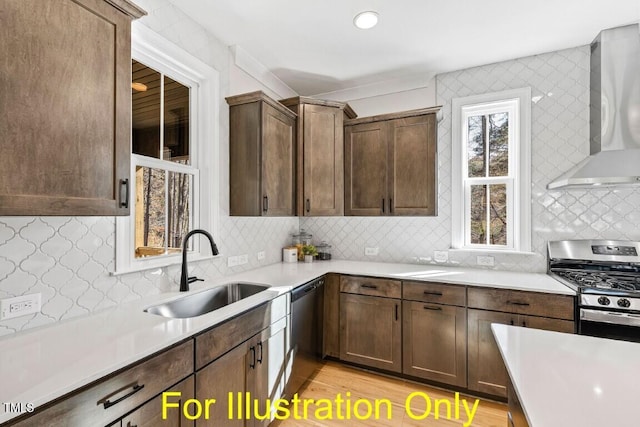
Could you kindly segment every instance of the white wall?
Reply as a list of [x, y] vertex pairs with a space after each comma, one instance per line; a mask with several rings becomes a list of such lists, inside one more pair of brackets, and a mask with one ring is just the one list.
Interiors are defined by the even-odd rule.
[[357, 99], [352, 99], [347, 101], [359, 117], [364, 117], [403, 111], [436, 106], [436, 79], [434, 78], [429, 86], [425, 87], [387, 94], [368, 97]]

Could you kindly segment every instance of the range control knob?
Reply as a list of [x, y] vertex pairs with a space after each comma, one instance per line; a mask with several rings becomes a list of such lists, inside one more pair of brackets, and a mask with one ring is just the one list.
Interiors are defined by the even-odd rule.
[[629, 300], [625, 298], [620, 298], [622, 299], [618, 299], [617, 304], [619, 307], [626, 308], [630, 307], [631, 304]]
[[598, 298], [598, 303], [605, 306], [610, 304], [610, 299], [604, 296], [602, 296]]

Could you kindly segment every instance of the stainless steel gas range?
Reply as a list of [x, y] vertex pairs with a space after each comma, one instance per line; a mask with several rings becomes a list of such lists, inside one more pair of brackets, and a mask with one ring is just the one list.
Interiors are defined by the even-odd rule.
[[578, 298], [578, 334], [640, 342], [640, 242], [604, 240], [566, 240], [548, 242], [549, 266], [549, 274], [576, 291]]

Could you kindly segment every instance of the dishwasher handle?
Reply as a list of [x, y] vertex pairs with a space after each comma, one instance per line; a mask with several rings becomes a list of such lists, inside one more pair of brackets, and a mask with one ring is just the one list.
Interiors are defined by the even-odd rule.
[[291, 302], [294, 302], [304, 297], [304, 296], [312, 294], [313, 292], [322, 287], [324, 283], [324, 279], [318, 279], [307, 283], [293, 290], [292, 293]]

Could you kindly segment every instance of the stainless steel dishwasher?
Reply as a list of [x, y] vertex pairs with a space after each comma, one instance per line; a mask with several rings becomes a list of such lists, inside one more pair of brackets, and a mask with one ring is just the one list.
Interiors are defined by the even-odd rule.
[[291, 324], [291, 331], [293, 362], [291, 374], [285, 391], [289, 399], [297, 392], [307, 379], [311, 377], [314, 371], [319, 365], [322, 359], [323, 321], [324, 291], [324, 276], [305, 284], [292, 291]]

